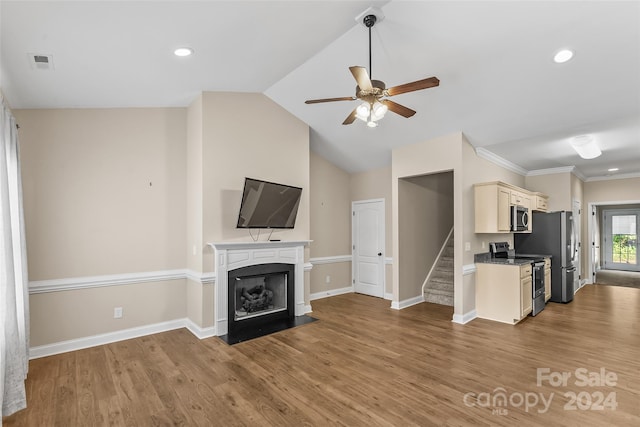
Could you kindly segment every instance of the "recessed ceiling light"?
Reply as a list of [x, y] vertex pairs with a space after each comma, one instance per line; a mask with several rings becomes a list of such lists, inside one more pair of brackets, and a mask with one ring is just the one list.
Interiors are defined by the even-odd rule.
[[556, 53], [554, 57], [554, 61], [557, 63], [563, 63], [569, 61], [573, 56], [573, 52], [570, 50], [565, 49]]
[[608, 172], [615, 172], [619, 170], [619, 168], [612, 168], [608, 169]]
[[186, 47], [181, 47], [174, 50], [174, 53], [176, 56], [183, 57], [189, 56], [193, 54], [193, 49]]

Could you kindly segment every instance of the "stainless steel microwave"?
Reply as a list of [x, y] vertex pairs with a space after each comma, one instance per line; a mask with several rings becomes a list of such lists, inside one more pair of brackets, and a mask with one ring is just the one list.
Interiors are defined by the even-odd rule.
[[511, 208], [511, 231], [524, 231], [528, 230], [529, 218], [528, 209], [522, 206], [512, 205]]

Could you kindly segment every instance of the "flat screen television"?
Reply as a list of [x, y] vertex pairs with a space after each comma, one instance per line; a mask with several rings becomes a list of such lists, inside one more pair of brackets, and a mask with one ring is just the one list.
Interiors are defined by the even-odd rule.
[[245, 178], [241, 205], [236, 228], [290, 229], [294, 228], [296, 218], [302, 192], [302, 188], [255, 179]]

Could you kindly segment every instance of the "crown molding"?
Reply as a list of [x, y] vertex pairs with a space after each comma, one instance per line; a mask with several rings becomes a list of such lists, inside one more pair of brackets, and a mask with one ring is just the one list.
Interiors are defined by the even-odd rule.
[[620, 174], [604, 176], [599, 176], [586, 178], [584, 181], [589, 182], [597, 181], [614, 180], [625, 179], [640, 178], [640, 173], [629, 173], [625, 174]]
[[561, 173], [573, 173], [575, 170], [575, 166], [567, 166], [563, 167], [549, 168], [543, 169], [531, 170], [527, 172], [526, 176], [532, 176], [547, 175]]
[[[588, 178], [577, 169], [576, 166], [568, 166], [552, 168], [532, 170], [528, 170], [497, 155], [482, 147], [475, 147], [476, 155], [506, 169], [524, 176], [532, 176], [547, 175], [561, 173], [572, 173], [577, 177], [584, 182], [588, 181], [593, 179]], [[615, 178], [606, 177], [610, 180]]]
[[582, 181], [584, 182], [587, 181], [588, 178], [583, 174], [578, 169], [574, 167], [574, 170], [571, 172]]
[[482, 147], [474, 147], [475, 151], [478, 156], [508, 170], [514, 172], [523, 176], [527, 176], [528, 171], [520, 166], [505, 159], [501, 157]]

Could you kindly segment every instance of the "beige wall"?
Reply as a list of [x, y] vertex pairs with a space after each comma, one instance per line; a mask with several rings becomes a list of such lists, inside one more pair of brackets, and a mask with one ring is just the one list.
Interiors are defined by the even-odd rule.
[[462, 243], [461, 230], [463, 230], [462, 217], [462, 211], [464, 207], [462, 201], [462, 182], [461, 178], [462, 164], [462, 134], [458, 132], [423, 142], [394, 149], [392, 153], [392, 182], [393, 254], [394, 265], [393, 276], [393, 301], [400, 304], [406, 297], [406, 293], [399, 289], [406, 288], [414, 291], [412, 297], [421, 296], [420, 292], [415, 293], [414, 284], [410, 282], [406, 283], [401, 280], [400, 271], [415, 271], [417, 267], [411, 265], [411, 256], [403, 256], [404, 252], [412, 249], [404, 247], [400, 237], [399, 221], [400, 215], [399, 188], [401, 179], [443, 172], [453, 171], [453, 179], [454, 229], [455, 254], [454, 261], [454, 310], [456, 314], [462, 315], [463, 300], [462, 283], [462, 258], [461, 253]]
[[403, 285], [400, 289], [400, 300], [406, 300], [422, 293], [422, 286], [453, 224], [453, 172], [448, 172], [399, 179], [398, 183], [399, 223], [399, 239], [402, 245], [402, 267], [399, 272], [400, 281]]
[[[376, 199], [385, 199], [385, 257], [388, 259], [392, 258], [392, 183], [391, 166], [363, 172], [351, 174], [350, 179], [350, 191], [352, 201], [360, 201]], [[387, 298], [393, 291], [393, 263], [387, 263], [385, 270], [385, 292]]]
[[[262, 94], [245, 93], [205, 92], [195, 103], [201, 102], [201, 108], [193, 104], [194, 114], [202, 114], [202, 146], [200, 156], [202, 163], [202, 246], [197, 251], [202, 257], [202, 272], [212, 272], [214, 268], [213, 250], [205, 245], [210, 242], [253, 241], [248, 230], [236, 228], [245, 176], [299, 187], [303, 190], [294, 230], [274, 230], [271, 239], [294, 240], [310, 240], [309, 130], [307, 125], [296, 118]], [[213, 287], [202, 284], [190, 284], [189, 307], [193, 307], [196, 314], [201, 310], [203, 328], [214, 325]], [[310, 275], [305, 272], [305, 301], [308, 301]], [[266, 241], [269, 237], [269, 233], [262, 231], [259, 241]]]
[[569, 211], [572, 210], [572, 192], [574, 188], [572, 184], [572, 180], [573, 174], [569, 172], [556, 173], [544, 175], [528, 176], [525, 179], [525, 188], [531, 191], [544, 193], [549, 196], [549, 211], [555, 211], [565, 210]]
[[[640, 177], [636, 178], [616, 179], [596, 181], [588, 181], [583, 183], [583, 213], [584, 211], [582, 233], [584, 242], [583, 247], [588, 247], [591, 240], [589, 233], [589, 224], [590, 213], [588, 214], [591, 205], [615, 205], [619, 202], [628, 203], [640, 203]], [[585, 250], [583, 253], [583, 277], [589, 279], [588, 264], [590, 261], [591, 253]], [[596, 241], [598, 241], [600, 237], [597, 229], [598, 225], [597, 220], [593, 225]], [[598, 257], [597, 262], [601, 262], [602, 257]]]
[[[236, 228], [237, 220], [245, 177], [249, 177], [301, 187], [303, 191], [294, 230], [275, 231], [271, 238], [286, 240], [308, 240], [310, 235], [309, 130], [307, 125], [262, 94], [248, 93], [223, 93], [205, 92], [203, 96], [203, 202], [204, 242], [235, 241], [251, 241], [248, 230]], [[204, 260], [204, 271], [210, 271], [213, 267], [213, 256], [206, 256]], [[262, 241], [268, 237], [263, 232]]]
[[463, 146], [464, 162], [463, 185], [463, 199], [465, 203], [465, 208], [463, 212], [463, 221], [465, 225], [463, 239], [465, 243], [470, 243], [470, 251], [464, 251], [463, 265], [474, 264], [474, 254], [488, 252], [488, 243], [495, 241], [508, 241], [513, 245], [513, 233], [501, 234], [475, 233], [475, 213], [474, 184], [486, 182], [500, 181], [520, 187], [525, 187], [525, 178], [521, 175], [501, 167], [487, 160], [477, 156], [474, 149], [466, 140]]
[[[497, 241], [508, 241], [513, 245], [513, 233], [497, 234], [475, 233], [475, 214], [474, 183], [500, 181], [524, 188], [525, 180], [523, 176], [499, 166], [476, 155], [475, 151], [463, 135], [462, 151], [463, 155], [462, 192], [462, 221], [464, 225], [462, 229], [462, 240], [463, 244], [469, 243], [470, 250], [460, 250], [463, 255], [462, 265], [470, 265], [474, 263], [474, 254], [488, 252], [488, 242]], [[468, 313], [475, 309], [475, 273], [464, 276], [462, 285], [463, 297], [461, 313]]]
[[584, 183], [584, 199], [585, 205], [591, 203], [603, 204], [607, 203], [609, 204], [622, 201], [631, 201], [636, 202], [640, 201], [640, 177], [636, 178], [619, 179], [596, 181], [588, 181]]
[[310, 190], [311, 200], [310, 213], [311, 225], [311, 237], [313, 241], [310, 252], [313, 258], [351, 254], [351, 200], [349, 184], [349, 174], [330, 163], [322, 157], [311, 152], [310, 174], [311, 186]]
[[14, 114], [21, 127], [20, 132], [25, 214], [30, 280], [53, 279], [184, 268], [185, 216], [185, 109], [71, 109], [67, 110], [15, 110]]
[[[349, 185], [349, 174], [315, 153], [310, 154], [310, 234], [312, 242], [310, 246], [310, 255], [312, 262], [314, 258], [345, 256], [351, 256], [351, 201]], [[314, 264], [311, 274], [310, 293], [314, 294], [351, 286], [351, 262], [340, 261], [327, 264]]]
[[187, 268], [197, 272], [204, 272], [202, 262], [202, 251], [204, 246], [203, 237], [203, 163], [202, 155], [203, 149], [203, 122], [202, 97], [200, 94], [187, 109], [186, 165], [186, 215], [187, 219], [186, 230], [186, 250]]
[[[303, 187], [303, 193], [295, 229], [275, 232], [272, 237], [290, 240], [308, 240], [310, 235], [309, 127], [261, 94], [204, 93], [185, 109], [134, 109], [20, 110], [14, 112], [21, 126], [20, 132], [30, 280], [50, 280], [180, 269], [189, 269], [195, 277], [214, 269], [212, 251], [205, 246], [207, 242], [251, 239], [247, 231], [235, 229], [244, 176], [248, 176]], [[34, 294], [31, 313], [32, 345], [40, 345], [187, 317], [203, 329], [214, 325], [214, 286], [191, 278], [168, 281]], [[124, 317], [114, 321], [112, 309], [117, 306], [124, 307]]]
[[571, 172], [562, 172], [553, 174], [533, 176], [528, 176], [525, 178], [526, 188], [531, 191], [537, 191], [549, 195], [549, 211], [573, 211], [573, 201], [577, 201], [580, 203], [581, 211], [579, 220], [580, 224], [580, 239], [582, 249], [580, 259], [580, 278], [585, 279], [588, 275], [588, 264], [590, 255], [588, 250], [589, 246], [586, 242], [590, 241], [588, 233], [588, 217], [584, 197], [584, 182]]
[[[177, 280], [123, 285], [36, 294], [30, 295], [30, 314], [31, 326], [30, 345], [33, 347], [105, 333], [178, 319], [183, 319], [186, 315], [186, 303], [185, 280]], [[113, 319], [113, 307], [123, 307], [123, 315], [122, 319]]]
[[[416, 144], [402, 147], [394, 150], [392, 156], [393, 218], [399, 218], [399, 179], [442, 172], [449, 170], [453, 170], [453, 197], [454, 211], [453, 215], [455, 256], [454, 263], [454, 316], [461, 316], [475, 310], [475, 276], [471, 274], [463, 277], [462, 273], [463, 265], [473, 264], [474, 254], [488, 251], [487, 242], [498, 240], [512, 240], [511, 234], [476, 234], [474, 228], [474, 199], [473, 184], [482, 182], [501, 181], [522, 187], [525, 183], [524, 177], [494, 164], [477, 156], [473, 148], [462, 133], [455, 133]], [[403, 258], [403, 253], [411, 248], [405, 248], [399, 232], [399, 220], [393, 219], [394, 262], [402, 272], [406, 267], [411, 271], [416, 268], [406, 264], [412, 262]], [[400, 294], [400, 289], [406, 286], [412, 290], [412, 284], [405, 284], [401, 279], [399, 272], [394, 270], [393, 279], [394, 301], [401, 301], [400, 296], [407, 297], [405, 293]], [[470, 250], [463, 250], [467, 242]]]
[[[204, 243], [203, 238], [203, 142], [203, 108], [202, 95], [199, 95], [187, 109], [186, 175], [186, 244], [184, 249], [187, 262], [187, 268], [194, 273], [187, 279], [186, 288], [186, 301], [187, 317], [200, 327], [212, 326], [213, 302], [207, 302], [205, 295], [205, 285], [192, 277], [204, 271], [203, 260]], [[205, 322], [206, 313], [210, 314], [211, 322]]]
[[[185, 265], [185, 162], [186, 144], [185, 137], [186, 115], [184, 109], [65, 109], [61, 110], [14, 110], [19, 123], [29, 270], [30, 281], [182, 269]], [[31, 342], [33, 346], [186, 317], [185, 279], [169, 281], [37, 294], [31, 295]], [[113, 309], [116, 305], [124, 308], [123, 319], [113, 319]]]

